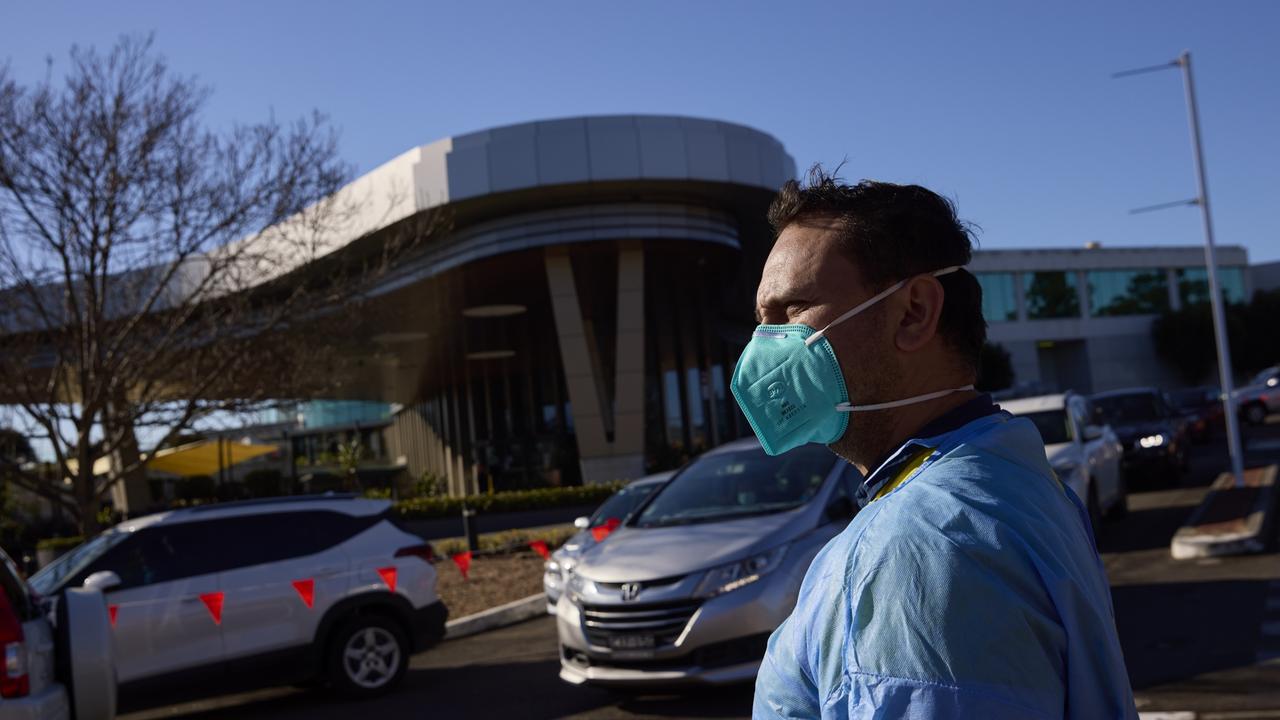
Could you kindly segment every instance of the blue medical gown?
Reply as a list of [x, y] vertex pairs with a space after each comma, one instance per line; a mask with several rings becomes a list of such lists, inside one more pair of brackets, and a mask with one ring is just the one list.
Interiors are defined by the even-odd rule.
[[910, 441], [895, 457], [924, 452], [928, 458], [919, 470], [869, 505], [816, 556], [807, 574], [792, 615], [772, 636], [758, 676], [753, 715], [758, 718], [1062, 718], [1095, 720], [1138, 717], [1115, 628], [1109, 588], [1080, 499], [1056, 479], [1045, 458], [1041, 439], [1032, 422], [1001, 413], [971, 422], [946, 435]]

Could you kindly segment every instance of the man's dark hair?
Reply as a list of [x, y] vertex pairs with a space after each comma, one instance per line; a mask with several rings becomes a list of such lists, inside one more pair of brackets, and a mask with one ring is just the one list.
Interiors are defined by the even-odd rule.
[[[878, 291], [898, 281], [952, 266], [968, 264], [972, 254], [972, 241], [969, 226], [957, 218], [955, 207], [949, 200], [921, 186], [896, 184], [866, 180], [850, 186], [815, 164], [803, 185], [793, 179], [785, 183], [772, 203], [767, 216], [776, 234], [792, 223], [837, 220], [841, 226], [839, 247], [861, 272], [865, 281]], [[986, 323], [982, 315], [981, 288], [973, 274], [963, 270], [939, 277], [946, 296], [938, 327], [939, 334], [975, 371], [986, 336]]]

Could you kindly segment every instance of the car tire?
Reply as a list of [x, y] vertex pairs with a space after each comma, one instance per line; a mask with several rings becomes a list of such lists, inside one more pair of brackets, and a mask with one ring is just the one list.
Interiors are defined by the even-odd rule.
[[410, 647], [406, 634], [399, 623], [384, 615], [368, 614], [354, 616], [341, 624], [329, 640], [326, 663], [326, 674], [332, 689], [340, 695], [355, 699], [374, 697], [387, 692], [403, 679], [409, 663]]
[[1249, 424], [1256, 425], [1261, 425], [1265, 422], [1267, 414], [1266, 410], [1261, 403], [1253, 403], [1243, 408], [1243, 414], [1245, 419]]

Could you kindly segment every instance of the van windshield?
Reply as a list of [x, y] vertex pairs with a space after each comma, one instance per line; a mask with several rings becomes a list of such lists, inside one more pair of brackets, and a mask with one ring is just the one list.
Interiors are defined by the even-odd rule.
[[634, 524], [638, 527], [655, 527], [708, 522], [787, 511], [804, 505], [818, 493], [834, 464], [835, 457], [824, 445], [807, 445], [772, 458], [759, 448], [711, 454], [696, 460], [663, 486], [638, 516]]

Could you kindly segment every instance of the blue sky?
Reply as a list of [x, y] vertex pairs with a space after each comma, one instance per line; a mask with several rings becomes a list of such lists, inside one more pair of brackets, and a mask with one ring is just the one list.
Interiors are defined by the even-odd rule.
[[1112, 71], [1167, 61], [1185, 48], [1193, 51], [1218, 242], [1247, 246], [1252, 261], [1280, 260], [1280, 32], [1280, 2], [933, 2], [857, 3], [755, 2], [364, 2], [238, 2], [24, 3], [0, 10], [0, 54], [21, 79], [40, 78], [48, 55], [63, 69], [71, 44], [108, 46], [121, 34], [155, 31], [157, 47], [178, 71], [198, 76], [216, 91], [207, 109], [211, 124], [295, 117], [319, 108], [341, 128], [343, 155], [363, 172], [410, 148], [445, 136], [525, 120], [581, 114], [674, 113], [733, 120], [768, 131], [782, 140], [800, 166], [847, 161], [843, 175], [925, 184], [957, 200], [962, 216], [980, 225], [982, 247], [1191, 244], [1202, 242], [1199, 217], [1194, 207], [1130, 216], [1129, 208], [1192, 197], [1194, 180], [1180, 77], [1175, 71], [1111, 81]]

